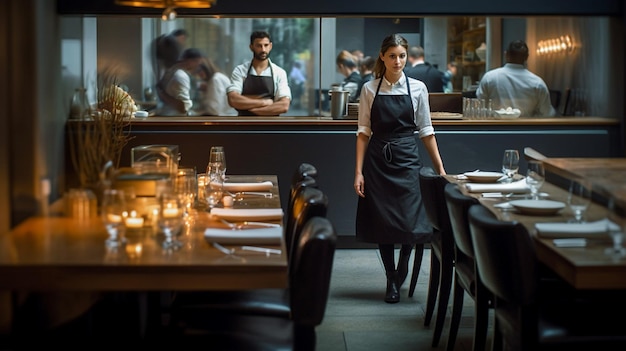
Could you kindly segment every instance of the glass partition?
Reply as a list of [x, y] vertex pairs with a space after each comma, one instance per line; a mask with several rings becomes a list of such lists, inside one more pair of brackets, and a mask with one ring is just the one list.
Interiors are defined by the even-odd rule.
[[[90, 101], [94, 102], [98, 75], [114, 75], [121, 86], [128, 91], [142, 109], [158, 115], [156, 85], [163, 73], [157, 68], [155, 39], [183, 28], [188, 35], [183, 47], [197, 48], [228, 78], [236, 66], [251, 59], [250, 38], [251, 31], [262, 30], [271, 33], [273, 45], [270, 59], [285, 70], [288, 76], [293, 99], [289, 111], [281, 116], [330, 116], [328, 90], [346, 78], [337, 70], [336, 57], [343, 50], [358, 52], [376, 59], [382, 38], [392, 33], [400, 33], [407, 38], [410, 44], [424, 47], [427, 61], [445, 72], [447, 63], [454, 61], [460, 68], [453, 80], [453, 92], [474, 90], [485, 71], [503, 65], [503, 52], [508, 42], [517, 39], [526, 39], [531, 52], [527, 67], [543, 78], [551, 90], [562, 92], [556, 106], [560, 114], [573, 115], [574, 111], [568, 111], [566, 96], [577, 100], [577, 114], [603, 116], [620, 115], [622, 108], [616, 95], [620, 87], [619, 76], [612, 69], [622, 67], [623, 57], [622, 48], [610, 47], [609, 43], [622, 41], [612, 29], [615, 19], [599, 17], [545, 17], [507, 18], [483, 17], [321, 17], [229, 18], [197, 17], [163, 21], [159, 18], [115, 16], [83, 17], [61, 16], [61, 44], [65, 98], [68, 102], [76, 88], [85, 87]], [[545, 52], [546, 45], [566, 35], [574, 42], [573, 48], [563, 52]], [[192, 77], [191, 97], [197, 99], [201, 80]], [[588, 87], [593, 81], [594, 89]]]

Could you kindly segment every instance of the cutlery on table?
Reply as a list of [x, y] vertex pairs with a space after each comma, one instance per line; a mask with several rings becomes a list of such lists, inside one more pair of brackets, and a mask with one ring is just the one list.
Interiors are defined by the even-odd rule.
[[250, 221], [236, 222], [231, 222], [224, 219], [220, 217], [220, 221], [229, 227], [234, 230], [248, 229], [259, 228], [273, 228], [280, 227], [280, 224], [273, 223], [259, 222]]
[[[275, 254], [279, 255], [283, 252], [281, 250], [277, 249], [268, 248], [252, 246], [241, 246], [240, 250], [264, 253], [268, 256], [271, 254]], [[220, 251], [225, 254], [230, 255], [234, 254], [236, 250], [227, 248], [220, 244], [216, 242], [212, 242], [212, 246]]]

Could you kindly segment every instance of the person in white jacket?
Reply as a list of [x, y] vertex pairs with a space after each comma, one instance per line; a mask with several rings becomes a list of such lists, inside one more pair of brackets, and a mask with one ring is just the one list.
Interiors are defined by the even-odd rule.
[[197, 104], [194, 108], [194, 115], [223, 116], [237, 116], [238, 112], [228, 104], [227, 89], [231, 83], [229, 77], [222, 73], [210, 59], [206, 58], [197, 71], [197, 75], [199, 79], [198, 86], [198, 91], [196, 99]]

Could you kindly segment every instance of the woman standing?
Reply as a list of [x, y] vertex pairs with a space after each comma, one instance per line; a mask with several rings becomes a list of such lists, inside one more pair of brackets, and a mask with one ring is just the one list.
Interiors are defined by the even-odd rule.
[[[356, 235], [359, 240], [378, 244], [387, 278], [387, 288], [384, 301], [388, 303], [399, 303], [399, 290], [408, 273], [408, 261], [414, 244], [430, 241], [432, 228], [425, 212], [419, 187], [419, 169], [423, 166], [419, 156], [416, 134], [421, 139], [431, 159], [435, 171], [443, 175], [445, 171], [439, 152], [430, 116], [427, 88], [422, 82], [405, 76], [403, 70], [406, 63], [408, 43], [401, 35], [394, 34], [384, 38], [374, 69], [374, 79], [363, 86], [360, 98], [356, 150], [356, 163], [354, 187], [359, 197], [356, 221]], [[394, 244], [401, 244], [400, 257], [396, 268], [394, 254]]]

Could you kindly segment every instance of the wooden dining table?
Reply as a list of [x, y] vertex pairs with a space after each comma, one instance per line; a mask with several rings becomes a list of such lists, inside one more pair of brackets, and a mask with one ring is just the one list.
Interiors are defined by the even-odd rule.
[[[464, 194], [477, 198], [481, 204], [490, 209], [499, 219], [509, 221], [520, 221], [528, 230], [534, 240], [538, 259], [562, 278], [577, 289], [586, 290], [615, 290], [626, 289], [626, 257], [619, 257], [606, 254], [604, 250], [611, 246], [611, 241], [608, 234], [599, 234], [587, 238], [585, 247], [557, 247], [552, 239], [543, 237], [537, 234], [534, 224], [551, 222], [562, 223], [572, 219], [573, 213], [566, 207], [555, 214], [547, 215], [530, 215], [521, 213], [513, 209], [500, 209], [496, 205], [517, 198], [503, 198], [483, 197], [481, 193], [469, 192], [465, 186], [468, 180], [461, 180], [455, 175], [446, 175], [448, 181], [458, 184]], [[567, 191], [553, 184], [545, 182], [539, 191], [548, 194], [548, 199], [567, 203]], [[591, 222], [606, 218], [607, 210], [602, 204], [592, 203], [586, 212], [585, 217], [586, 221]], [[575, 239], [576, 235], [572, 233], [571, 237]]]
[[[149, 227], [144, 227], [131, 233], [127, 229], [127, 245], [116, 249], [109, 249], [105, 246], [106, 232], [103, 224], [99, 217], [80, 219], [58, 215], [43, 217], [37, 216], [29, 218], [9, 231], [0, 233], [0, 301], [0, 324], [10, 323], [10, 299], [6, 297], [13, 292], [81, 292], [104, 291], [230, 290], [287, 287], [287, 257], [282, 245], [262, 245], [282, 251], [280, 254], [268, 254], [251, 251], [243, 251], [233, 255], [228, 255], [213, 247], [204, 237], [204, 230], [210, 226], [221, 227], [225, 226], [201, 207], [192, 211], [193, 222], [178, 236], [184, 245], [177, 251], [162, 249], [162, 236]], [[281, 208], [277, 175], [231, 175], [228, 181], [243, 182], [272, 181], [271, 196], [249, 196], [234, 202], [234, 208]], [[282, 225], [282, 221], [274, 220], [276, 224]]]

